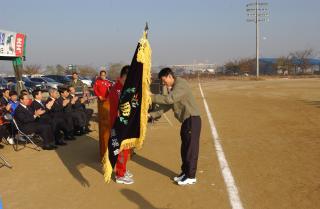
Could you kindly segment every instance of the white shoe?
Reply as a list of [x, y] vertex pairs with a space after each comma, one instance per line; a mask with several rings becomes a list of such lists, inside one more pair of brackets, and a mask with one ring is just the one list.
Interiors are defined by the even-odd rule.
[[174, 181], [177, 182], [181, 181], [185, 176], [184, 172], [183, 174], [182, 172], [180, 175], [173, 178]]
[[11, 145], [15, 144], [14, 143], [14, 139], [10, 137], [7, 137], [6, 141]]
[[178, 185], [182, 186], [195, 184], [197, 182], [196, 178], [190, 178], [184, 177], [183, 179], [178, 182]]
[[125, 174], [126, 177], [132, 178], [133, 176], [133, 175], [128, 169]]
[[134, 180], [132, 178], [125, 176], [121, 177], [116, 177], [116, 183], [120, 184], [124, 184], [129, 185], [134, 183]]

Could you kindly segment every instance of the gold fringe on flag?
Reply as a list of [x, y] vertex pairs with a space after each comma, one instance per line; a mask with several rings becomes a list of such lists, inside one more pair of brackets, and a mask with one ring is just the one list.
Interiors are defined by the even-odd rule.
[[[150, 95], [151, 71], [151, 59], [152, 51], [149, 42], [147, 38], [147, 34], [148, 33], [144, 32], [142, 37], [139, 42], [139, 47], [137, 55], [137, 61], [143, 64], [142, 87], [141, 109], [140, 116], [140, 138], [132, 138], [123, 140], [120, 147], [120, 152], [125, 149], [129, 149], [134, 148], [141, 149], [145, 138], [147, 126], [148, 116], [148, 110], [152, 102]], [[110, 182], [113, 169], [109, 160], [108, 149], [107, 150], [102, 161], [105, 182], [109, 183]]]

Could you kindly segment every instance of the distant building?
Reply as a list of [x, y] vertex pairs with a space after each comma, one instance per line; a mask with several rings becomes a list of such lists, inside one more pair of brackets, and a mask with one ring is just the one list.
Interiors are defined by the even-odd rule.
[[[278, 67], [280, 66], [276, 66], [277, 62], [277, 58], [261, 58], [260, 61], [260, 70], [261, 74], [288, 74], [288, 71], [282, 69]], [[296, 59], [292, 59], [293, 67], [291, 70], [293, 72], [298, 73], [296, 74], [303, 73], [311, 74], [318, 73], [316, 74], [320, 73], [320, 59], [309, 59], [308, 62], [310, 66], [308, 69], [301, 69], [299, 66], [300, 63], [301, 65], [302, 60]]]

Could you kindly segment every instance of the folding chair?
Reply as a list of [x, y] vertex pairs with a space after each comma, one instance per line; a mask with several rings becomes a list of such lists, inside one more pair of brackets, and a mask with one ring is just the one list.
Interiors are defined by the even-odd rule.
[[0, 154], [0, 158], [3, 162], [2, 164], [1, 162], [0, 168], [4, 166], [9, 167], [7, 168], [12, 168], [12, 167], [8, 161], [1, 155]]
[[[25, 133], [21, 131], [16, 122], [14, 118], [9, 114], [5, 114], [4, 117], [7, 120], [11, 122], [11, 124], [13, 124], [15, 128], [18, 132], [14, 138], [15, 143], [14, 144], [13, 146], [15, 151], [18, 151], [28, 146], [27, 145], [28, 142], [34, 145], [32, 146], [34, 147], [29, 147], [30, 148], [35, 150], [40, 151], [40, 147], [36, 144], [35, 144], [33, 140], [38, 139], [39, 141], [42, 140], [40, 136], [34, 133], [30, 134], [25, 134]], [[20, 140], [15, 138], [19, 138], [22, 137], [25, 141], [23, 145], [24, 145], [23, 147], [19, 149], [19, 142]]]

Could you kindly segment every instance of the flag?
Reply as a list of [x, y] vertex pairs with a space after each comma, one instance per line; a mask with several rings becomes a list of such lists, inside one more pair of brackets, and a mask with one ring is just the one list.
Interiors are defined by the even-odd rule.
[[147, 31], [145, 31], [139, 42], [134, 54], [126, 80], [119, 99], [118, 116], [111, 130], [110, 137], [108, 143], [108, 148], [102, 161], [103, 164], [104, 178], [106, 182], [110, 182], [112, 172], [117, 161], [118, 155], [123, 149], [129, 149], [134, 148], [141, 149], [145, 137], [147, 125], [147, 118], [149, 106], [151, 105], [150, 91], [151, 69], [151, 50], [147, 36]]

